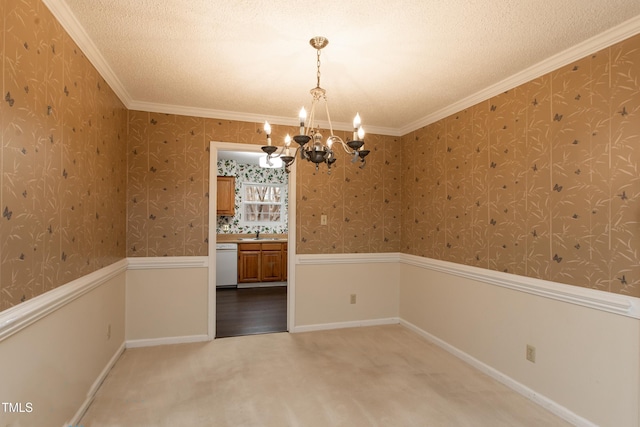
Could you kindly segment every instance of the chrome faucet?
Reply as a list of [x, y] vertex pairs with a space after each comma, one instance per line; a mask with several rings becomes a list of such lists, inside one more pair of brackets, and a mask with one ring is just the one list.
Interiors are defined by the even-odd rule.
[[256, 240], [260, 239], [259, 238], [260, 232], [259, 228], [258, 231], [256, 233]]

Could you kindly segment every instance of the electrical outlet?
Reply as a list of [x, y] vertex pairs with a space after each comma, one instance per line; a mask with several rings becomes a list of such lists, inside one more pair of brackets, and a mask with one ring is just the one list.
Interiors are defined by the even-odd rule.
[[321, 215], [321, 225], [327, 225], [327, 215], [323, 215], [325, 214]]
[[107, 330], [107, 340], [110, 340], [111, 336], [111, 324], [109, 324]]
[[350, 297], [350, 304], [356, 304], [356, 294], [351, 294]]
[[536, 355], [536, 351], [535, 347], [531, 345], [527, 345], [526, 348], [526, 359], [531, 362], [534, 363], [535, 363]]

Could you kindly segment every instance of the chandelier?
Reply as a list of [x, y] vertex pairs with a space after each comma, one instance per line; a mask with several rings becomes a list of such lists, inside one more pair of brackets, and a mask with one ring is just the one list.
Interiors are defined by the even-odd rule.
[[[333, 150], [334, 144], [339, 144], [352, 158], [352, 163], [361, 162], [360, 168], [364, 168], [366, 163], [365, 159], [370, 150], [364, 150], [364, 133], [358, 113], [353, 120], [353, 136], [345, 142], [342, 138], [334, 134], [329, 112], [326, 94], [326, 90], [320, 87], [320, 60], [321, 50], [328, 45], [328, 39], [319, 36], [311, 39], [310, 44], [317, 52], [317, 84], [315, 88], [311, 89], [312, 101], [310, 112], [308, 116], [304, 106], [300, 111], [299, 118], [300, 134], [293, 136], [293, 140], [299, 145], [292, 154], [291, 142], [292, 138], [287, 134], [279, 153], [277, 147], [272, 145], [271, 136], [271, 127], [267, 121], [264, 126], [267, 142], [266, 146], [261, 147], [266, 154], [266, 163], [270, 166], [277, 157], [283, 162], [286, 172], [290, 172], [289, 167], [296, 161], [296, 153], [300, 151], [300, 159], [315, 163], [317, 171], [321, 163], [325, 163], [328, 169], [327, 173], [331, 174], [331, 167], [336, 160], [335, 154]], [[316, 108], [322, 100], [324, 103], [328, 125], [329, 136], [324, 140], [319, 127], [315, 121]]]

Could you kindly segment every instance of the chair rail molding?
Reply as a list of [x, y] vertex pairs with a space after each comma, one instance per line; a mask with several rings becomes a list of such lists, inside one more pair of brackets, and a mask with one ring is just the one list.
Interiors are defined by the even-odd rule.
[[208, 256], [174, 256], [172, 257], [131, 257], [127, 258], [129, 270], [160, 269], [200, 268], [207, 268], [209, 265]]
[[413, 255], [401, 254], [400, 259], [401, 263], [463, 277], [490, 284], [539, 296], [625, 316], [640, 319], [640, 298], [611, 293], [598, 290], [559, 283], [523, 276], [438, 260]]
[[18, 305], [10, 308], [0, 313], [0, 342], [44, 317], [94, 289], [117, 275], [126, 272], [128, 262], [125, 258], [108, 266], [77, 279]]

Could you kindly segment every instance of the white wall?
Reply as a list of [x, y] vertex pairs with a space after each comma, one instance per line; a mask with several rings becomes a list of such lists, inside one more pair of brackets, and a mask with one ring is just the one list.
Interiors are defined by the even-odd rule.
[[[635, 426], [640, 424], [640, 299], [632, 298], [457, 265], [398, 254], [347, 254], [339, 255], [296, 255], [293, 301], [293, 332], [400, 322], [573, 423], [586, 426]], [[68, 425], [78, 420], [100, 383], [124, 347], [208, 340], [209, 308], [207, 257], [181, 258], [177, 263], [170, 259], [133, 259], [123, 262], [57, 289], [0, 314], [0, 402], [32, 402], [32, 413], [0, 414], [2, 425]], [[525, 360], [526, 344], [536, 346], [536, 364]], [[350, 294], [356, 294], [356, 304], [350, 304]]]
[[[640, 376], [639, 366], [640, 352], [640, 320], [636, 317], [611, 312], [490, 284], [484, 281], [419, 266], [404, 264], [401, 270], [399, 311], [403, 322], [425, 336], [509, 385], [518, 389], [541, 404], [580, 425], [618, 426], [639, 426]], [[617, 301], [614, 296], [592, 291], [592, 297], [617, 310]], [[525, 357], [527, 343], [536, 346], [536, 363], [530, 363]], [[554, 285], [560, 294], [575, 291], [565, 285]], [[509, 275], [514, 284], [527, 280]], [[495, 278], [505, 274], [494, 272]], [[623, 305], [625, 298], [618, 298]]]
[[196, 261], [195, 266], [185, 267], [187, 257], [179, 257], [184, 261], [174, 263], [168, 258], [129, 259], [130, 265], [127, 274], [126, 297], [126, 335], [127, 347], [154, 345], [178, 342], [203, 341], [208, 339], [208, 269], [202, 266], [206, 261], [206, 257], [201, 257], [200, 267]]
[[[0, 406], [0, 424], [20, 426], [57, 426], [68, 425], [77, 421], [103, 378], [124, 348], [125, 271], [126, 261], [120, 267], [112, 266], [70, 283], [3, 312], [0, 316], [0, 402], [21, 403], [24, 409], [27, 402], [32, 403], [32, 412], [6, 413]], [[105, 269], [110, 271], [108, 279], [100, 278]]]
[[[345, 254], [343, 255], [298, 255], [295, 273], [295, 317], [294, 332], [311, 330], [398, 322], [399, 292], [399, 267], [397, 255], [381, 254]], [[350, 304], [350, 294], [356, 294], [356, 304]]]
[[[298, 255], [294, 275], [289, 284], [289, 291], [293, 306], [289, 313], [291, 331], [298, 332], [308, 330], [367, 325], [398, 322], [399, 266], [397, 254], [350, 254], [337, 256], [315, 255]], [[215, 317], [215, 310], [208, 312], [208, 274], [206, 257], [183, 257], [161, 258], [129, 258], [126, 289], [126, 347], [132, 347], [207, 340], [208, 313]], [[350, 294], [356, 294], [356, 304], [350, 304]]]

